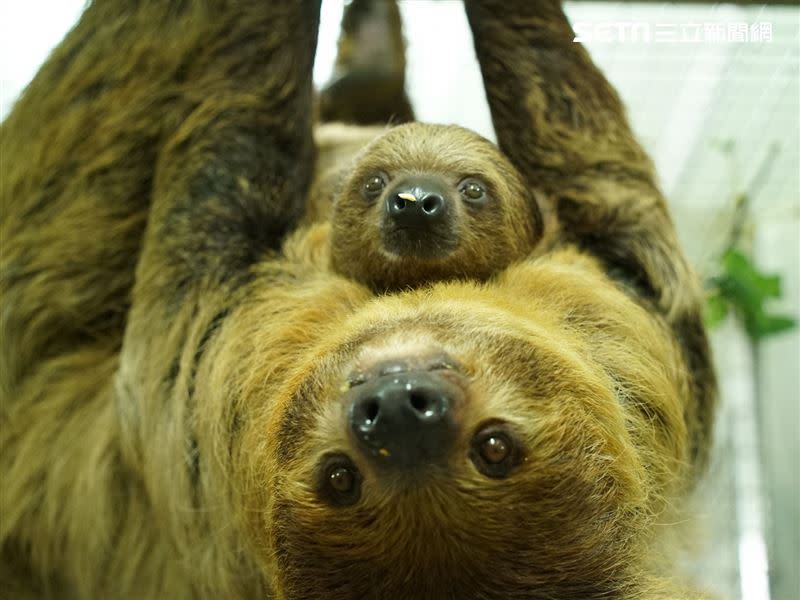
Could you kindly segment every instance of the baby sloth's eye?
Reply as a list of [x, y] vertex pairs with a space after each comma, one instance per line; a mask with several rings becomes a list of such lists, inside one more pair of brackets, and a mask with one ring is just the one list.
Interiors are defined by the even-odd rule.
[[513, 440], [512, 436], [505, 431], [500, 425], [493, 424], [478, 432], [473, 439], [470, 456], [477, 469], [483, 474], [492, 478], [505, 478], [519, 462], [520, 453]]
[[485, 188], [481, 183], [474, 179], [467, 179], [461, 183], [459, 190], [466, 200], [473, 202], [480, 202], [485, 200], [486, 192]]
[[319, 470], [318, 489], [320, 497], [333, 506], [348, 506], [356, 503], [360, 498], [362, 477], [357, 468], [346, 455], [332, 455], [325, 458], [322, 462]]
[[386, 185], [386, 178], [381, 174], [372, 174], [365, 181], [363, 187], [365, 195], [370, 198], [374, 198], [380, 194]]

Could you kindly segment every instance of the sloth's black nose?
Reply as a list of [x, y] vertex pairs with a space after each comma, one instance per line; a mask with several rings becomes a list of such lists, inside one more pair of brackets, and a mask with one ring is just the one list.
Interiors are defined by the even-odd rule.
[[452, 445], [456, 432], [456, 422], [454, 416], [454, 405], [459, 399], [461, 392], [459, 387], [437, 375], [426, 371], [414, 370], [386, 374], [365, 382], [351, 390], [352, 397], [349, 403], [349, 423], [351, 432], [360, 448], [377, 463], [386, 467], [409, 468], [440, 462]]
[[388, 217], [397, 227], [421, 230], [434, 228], [447, 219], [449, 211], [447, 190], [443, 184], [433, 177], [419, 177], [405, 180], [391, 193], [387, 195], [385, 211]]

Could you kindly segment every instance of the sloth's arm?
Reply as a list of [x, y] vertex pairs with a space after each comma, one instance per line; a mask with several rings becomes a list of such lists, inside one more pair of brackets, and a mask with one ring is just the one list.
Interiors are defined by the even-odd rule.
[[[247, 297], [254, 267], [266, 257], [277, 254], [285, 234], [300, 217], [313, 172], [312, 105], [312, 75], [321, 0], [277, 0], [268, 3], [258, 0], [203, 0], [176, 16], [174, 47], [183, 54], [184, 80], [179, 88], [182, 99], [191, 98], [196, 103], [161, 147], [155, 170], [152, 199], [123, 346], [123, 368], [148, 381], [164, 377], [164, 360], [153, 360], [156, 348], [161, 355], [176, 354], [193, 328], [213, 332], [239, 299]], [[203, 34], [205, 39], [197, 46], [194, 37]], [[175, 363], [172, 380], [180, 370]]]
[[278, 249], [284, 235], [300, 217], [313, 171], [312, 112], [312, 68], [316, 45], [320, 0], [281, 0], [269, 3], [241, 0], [232, 3], [210, 2], [216, 19], [224, 24], [217, 39], [207, 40], [204, 57], [185, 56], [189, 80], [184, 83], [185, 92], [198, 100], [197, 105], [162, 150], [157, 168], [149, 226], [137, 277], [149, 290], [177, 302], [201, 281], [217, 284], [234, 284], [247, 279], [250, 268], [268, 252]]
[[[313, 169], [312, 120], [312, 72], [321, 0], [236, 0], [227, 2], [207, 0], [209, 18], [220, 37], [204, 41], [202, 57], [187, 53], [183, 91], [199, 103], [161, 150], [156, 170], [152, 202], [121, 354], [116, 393], [126, 460], [142, 469], [155, 507], [169, 507], [192, 524], [197, 516], [180, 510], [194, 499], [217, 506], [226, 486], [210, 484], [212, 466], [227, 463], [224, 438], [240, 425], [229, 418], [239, 364], [222, 363], [229, 368], [213, 386], [208, 384], [210, 365], [222, 361], [214, 349], [233, 327], [245, 341], [259, 322], [243, 323], [242, 307], [252, 305], [270, 284], [292, 282], [292, 275], [277, 262], [269, 272], [258, 266], [268, 255], [276, 256], [282, 237], [301, 212]], [[225, 400], [211, 407], [208, 390]], [[175, 47], [187, 43], [176, 26]], [[219, 478], [231, 477], [222, 470]]]
[[610, 275], [673, 317], [694, 307], [693, 281], [678, 246], [665, 203], [657, 187], [652, 164], [632, 134], [618, 94], [594, 64], [581, 44], [572, 41], [575, 37], [558, 0], [465, 0], [499, 145], [532, 185], [544, 188], [553, 201], [565, 238], [601, 259]]

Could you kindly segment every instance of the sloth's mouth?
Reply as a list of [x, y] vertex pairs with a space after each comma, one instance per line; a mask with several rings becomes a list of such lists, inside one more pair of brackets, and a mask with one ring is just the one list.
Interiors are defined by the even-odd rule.
[[440, 260], [446, 257], [458, 247], [458, 238], [450, 232], [443, 232], [426, 228], [418, 228], [407, 226], [393, 226], [384, 228], [382, 236], [384, 247], [388, 252], [400, 257], [412, 257], [424, 260]]

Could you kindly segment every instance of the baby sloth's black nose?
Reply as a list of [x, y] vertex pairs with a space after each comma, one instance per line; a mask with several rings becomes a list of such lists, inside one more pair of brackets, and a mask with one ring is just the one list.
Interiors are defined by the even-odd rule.
[[455, 437], [456, 427], [454, 416], [454, 404], [462, 393], [457, 386], [437, 375], [426, 371], [413, 370], [383, 375], [366, 382], [351, 390], [353, 395], [349, 405], [349, 422], [351, 431], [360, 447], [379, 464], [389, 467], [408, 468], [440, 462], [450, 448]]
[[435, 177], [416, 177], [407, 179], [387, 196], [386, 205], [386, 213], [388, 217], [397, 227], [424, 230], [434, 228], [447, 219], [449, 211], [447, 188]]

